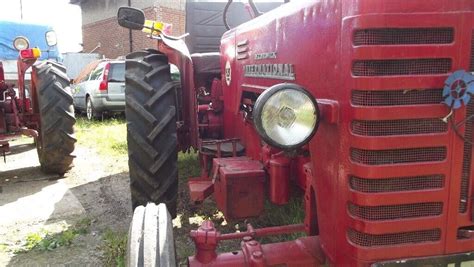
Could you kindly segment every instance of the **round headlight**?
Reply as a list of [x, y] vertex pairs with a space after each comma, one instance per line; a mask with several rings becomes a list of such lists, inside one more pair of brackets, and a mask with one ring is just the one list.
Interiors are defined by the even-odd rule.
[[24, 49], [28, 49], [29, 47], [29, 42], [27, 38], [22, 36], [21, 36], [14, 38], [13, 44], [14, 48], [19, 51]]
[[316, 101], [305, 89], [298, 85], [285, 83], [272, 86], [259, 96], [255, 104], [253, 114], [254, 123], [257, 130], [260, 135], [265, 142], [273, 146], [284, 149], [291, 149], [299, 147], [307, 143], [312, 137], [316, 131], [319, 123], [319, 109]]
[[48, 46], [53, 46], [57, 44], [57, 37], [55, 32], [53, 31], [48, 31], [46, 34], [46, 41]]

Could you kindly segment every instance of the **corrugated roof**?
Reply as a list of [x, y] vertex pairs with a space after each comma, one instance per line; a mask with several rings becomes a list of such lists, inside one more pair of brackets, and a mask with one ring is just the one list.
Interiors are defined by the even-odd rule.
[[72, 4], [80, 4], [78, 5], [83, 4], [81, 3], [88, 1], [86, 0], [70, 0], [69, 3]]

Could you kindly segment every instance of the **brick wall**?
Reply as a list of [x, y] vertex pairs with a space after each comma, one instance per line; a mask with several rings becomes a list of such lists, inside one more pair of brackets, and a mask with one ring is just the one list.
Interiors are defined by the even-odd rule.
[[[129, 30], [119, 26], [115, 17], [113, 17], [87, 24], [82, 26], [83, 36], [83, 51], [88, 53], [99, 45], [101, 46], [94, 51], [108, 58], [114, 58], [128, 54], [130, 50], [129, 41]], [[179, 35], [184, 34], [185, 28], [185, 14], [184, 10], [170, 8], [162, 6], [145, 8], [144, 12], [147, 19], [154, 19], [173, 24], [172, 30], [174, 35]], [[156, 41], [146, 37], [146, 34], [139, 31], [132, 31], [133, 51], [137, 51], [146, 48], [156, 48]]]

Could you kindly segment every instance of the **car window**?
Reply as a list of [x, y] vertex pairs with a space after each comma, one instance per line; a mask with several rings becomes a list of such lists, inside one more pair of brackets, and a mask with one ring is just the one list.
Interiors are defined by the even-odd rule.
[[98, 80], [100, 78], [104, 67], [102, 66], [100, 66], [98, 67], [92, 71], [90, 75], [89, 80]]
[[110, 81], [120, 82], [124, 82], [125, 80], [125, 63], [112, 63], [109, 70], [108, 79]]

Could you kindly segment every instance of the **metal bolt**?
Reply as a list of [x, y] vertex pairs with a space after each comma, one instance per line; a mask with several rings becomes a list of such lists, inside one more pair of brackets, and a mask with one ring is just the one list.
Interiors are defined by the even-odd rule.
[[254, 246], [258, 245], [258, 242], [254, 240], [253, 240], [249, 242], [249, 245]]
[[243, 239], [244, 242], [248, 242], [252, 240], [253, 238], [250, 236], [244, 236]]
[[263, 254], [261, 251], [254, 251], [252, 254], [254, 258], [258, 258], [256, 259], [262, 258]]

